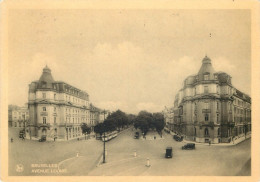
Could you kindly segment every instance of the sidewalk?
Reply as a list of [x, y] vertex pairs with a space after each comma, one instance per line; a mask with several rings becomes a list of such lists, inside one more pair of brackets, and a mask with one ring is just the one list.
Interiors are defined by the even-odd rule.
[[[232, 141], [229, 143], [215, 143], [217, 144], [211, 143], [211, 145], [216, 146], [229, 146], [236, 145], [250, 138], [251, 138], [251, 133], [247, 133], [246, 136], [246, 138], [244, 134], [242, 134], [238, 136], [234, 137], [233, 141]], [[190, 140], [183, 139], [183, 141], [181, 142], [186, 143], [195, 143], [197, 145], [210, 145], [207, 143], [203, 143], [192, 141], [188, 141]], [[177, 135], [174, 132], [170, 131], [171, 136], [172, 135]]]

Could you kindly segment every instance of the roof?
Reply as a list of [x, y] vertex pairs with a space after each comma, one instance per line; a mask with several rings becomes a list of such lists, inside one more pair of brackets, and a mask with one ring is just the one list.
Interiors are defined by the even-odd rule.
[[209, 80], [214, 80], [214, 75], [215, 71], [212, 66], [211, 61], [211, 59], [209, 57], [205, 56], [202, 61], [202, 65], [198, 73], [198, 79], [200, 80], [204, 80], [204, 75], [207, 74], [209, 75]]
[[47, 66], [46, 64], [46, 66], [43, 70], [43, 72], [39, 80], [39, 84], [40, 82], [41, 86], [46, 85], [45, 88], [48, 88], [53, 85], [50, 84], [54, 83], [54, 80], [52, 76], [51, 71]]

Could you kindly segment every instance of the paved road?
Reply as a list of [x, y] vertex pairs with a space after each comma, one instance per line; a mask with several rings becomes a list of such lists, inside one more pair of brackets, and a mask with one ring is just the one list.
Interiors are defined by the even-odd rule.
[[[116, 176], [157, 176], [198, 175], [202, 176], [217, 175], [225, 176], [240, 175], [250, 175], [251, 145], [251, 139], [247, 140], [235, 146], [219, 146], [197, 145], [196, 150], [184, 151], [180, 149], [183, 143], [174, 141], [171, 135], [164, 133], [163, 139], [149, 140], [133, 139], [134, 132], [130, 129], [123, 132], [116, 138], [106, 143], [108, 154], [106, 157], [106, 163], [96, 167], [102, 156], [103, 142], [95, 140], [81, 141], [57, 142], [50, 142], [42, 143], [35, 141], [19, 141], [18, 143], [17, 138], [14, 143], [10, 143], [9, 151], [10, 153], [9, 157], [10, 163], [9, 170], [12, 175], [31, 175], [31, 163], [57, 164], [60, 163], [60, 169], [66, 169], [66, 173], [50, 174], [41, 173], [33, 175], [67, 175]], [[168, 145], [173, 147], [173, 159], [164, 159], [165, 149]], [[24, 171], [21, 173], [15, 171], [15, 165], [20, 163], [24, 165]], [[146, 168], [147, 157], [149, 158], [151, 166]], [[135, 150], [138, 152], [136, 157], [133, 155]], [[79, 151], [79, 157], [76, 157], [76, 151]]]
[[[251, 157], [250, 154], [251, 140], [247, 140], [239, 145], [233, 146], [219, 146], [197, 145], [195, 150], [181, 150], [182, 142], [177, 142], [173, 140], [171, 135], [164, 133], [164, 139], [148, 140], [139, 140], [133, 139], [133, 132], [130, 130], [121, 135], [121, 136], [107, 143], [108, 152], [107, 163], [99, 166], [89, 173], [89, 175], [140, 175], [144, 176], [149, 175], [159, 176], [192, 175], [220, 175], [224, 176], [229, 175], [250, 175], [250, 169], [247, 168], [242, 171], [247, 171], [242, 174], [241, 169], [247, 164]], [[165, 149], [168, 146], [173, 147], [173, 159], [164, 159]], [[148, 157], [150, 160], [151, 167], [145, 167]], [[137, 157], [134, 157], [134, 150], [137, 150]]]

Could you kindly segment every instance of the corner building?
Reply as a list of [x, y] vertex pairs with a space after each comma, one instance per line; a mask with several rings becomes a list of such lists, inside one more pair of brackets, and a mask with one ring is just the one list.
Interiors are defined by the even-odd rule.
[[206, 56], [202, 61], [202, 65], [197, 75], [188, 76], [184, 81], [182, 88], [175, 97], [173, 110], [174, 114], [173, 130], [177, 133], [183, 135], [187, 140], [205, 143], [211, 142], [212, 143], [225, 143], [230, 142], [237, 136], [245, 136], [246, 133], [251, 132], [251, 98], [234, 87], [231, 81], [231, 76], [223, 72], [215, 72], [211, 63], [211, 59]]
[[38, 81], [33, 81], [29, 86], [29, 96], [28, 100], [29, 116], [30, 116], [29, 123], [26, 130], [26, 138], [41, 138], [41, 136], [46, 136], [48, 140], [70, 140], [76, 138], [82, 137], [81, 123], [86, 123], [92, 127], [97, 123], [92, 120], [93, 114], [90, 108], [89, 97], [88, 93], [66, 83], [61, 81], [54, 81], [50, 70], [47, 66], [43, 69], [43, 73]]

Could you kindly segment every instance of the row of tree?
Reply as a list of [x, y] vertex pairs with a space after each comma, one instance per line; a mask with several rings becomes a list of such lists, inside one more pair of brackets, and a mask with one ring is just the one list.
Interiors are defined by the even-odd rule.
[[150, 129], [154, 130], [154, 129], [161, 135], [163, 129], [165, 125], [164, 118], [162, 113], [150, 113], [146, 111], [140, 111], [138, 115], [134, 121], [134, 126], [136, 129], [139, 128], [145, 136], [149, 130]]
[[[121, 129], [129, 126], [130, 125], [134, 125], [135, 129], [140, 129], [145, 136], [149, 129], [156, 129], [156, 131], [160, 134], [165, 125], [164, 120], [162, 113], [153, 113], [153, 114], [146, 111], [140, 111], [138, 115], [128, 114], [125, 113], [120, 110], [117, 110], [111, 114], [105, 119], [103, 123], [100, 123], [95, 126], [94, 127], [94, 132], [102, 135], [105, 132], [111, 132], [117, 130], [121, 130]], [[84, 122], [81, 126], [83, 134], [88, 134], [91, 132], [91, 128], [85, 123]]]
[[103, 123], [101, 123], [97, 124], [94, 128], [94, 132], [97, 133], [102, 134], [105, 132], [111, 132], [116, 130], [120, 130], [125, 127], [127, 127], [132, 124], [135, 117], [135, 115], [129, 114], [127, 114], [121, 111], [122, 110], [117, 110], [107, 117]]

